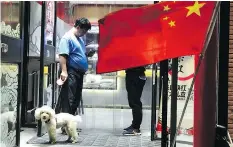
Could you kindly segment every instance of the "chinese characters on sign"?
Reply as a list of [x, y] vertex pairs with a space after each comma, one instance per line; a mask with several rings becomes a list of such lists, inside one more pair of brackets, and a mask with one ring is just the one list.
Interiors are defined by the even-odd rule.
[[[179, 120], [181, 116], [184, 107], [193, 78], [195, 66], [194, 56], [183, 56], [185, 57], [180, 57], [178, 61], [178, 72], [177, 91], [177, 120]], [[188, 102], [187, 107], [183, 121], [181, 126], [180, 131], [183, 135], [187, 135], [186, 137], [187, 141], [192, 142], [193, 138], [192, 133], [194, 113], [194, 90], [192, 90], [191, 93], [190, 101]], [[172, 71], [170, 70], [169, 72], [168, 91], [168, 115], [168, 119], [171, 115], [171, 104], [172, 106], [171, 99], [171, 91], [172, 89], [171, 84], [172, 76]], [[176, 140], [182, 140], [184, 139], [178, 136]], [[172, 69], [171, 68], [171, 60], [169, 63], [169, 69]]]
[[[188, 92], [191, 85], [191, 80], [192, 82], [193, 76], [194, 66], [189, 66], [192, 65], [193, 65], [193, 57], [191, 56], [187, 56], [183, 57], [180, 57], [178, 60], [178, 70], [177, 93], [177, 100], [186, 100], [187, 96], [188, 96]], [[168, 97], [170, 100], [171, 96], [171, 91], [172, 90], [171, 83], [171, 71], [172, 63], [170, 59], [169, 61], [169, 73], [168, 90]], [[194, 95], [193, 89], [191, 95], [190, 100], [193, 100], [193, 93]], [[191, 64], [188, 64], [189, 63]]]
[[[183, 62], [185, 57], [179, 57], [178, 60], [178, 73], [184, 73], [184, 67], [182, 63]], [[172, 61], [173, 60], [169, 59], [169, 71], [171, 69], [172, 65]]]
[[[180, 100], [185, 100], [187, 96], [187, 94], [186, 94], [188, 91], [187, 85], [181, 85], [183, 84], [177, 86], [177, 99]], [[168, 90], [169, 91], [169, 95], [168, 96], [170, 100], [171, 97], [171, 84], [170, 84], [169, 85]], [[191, 99], [192, 100], [193, 100], [192, 96]], [[169, 81], [169, 82], [170, 83], [170, 78]]]

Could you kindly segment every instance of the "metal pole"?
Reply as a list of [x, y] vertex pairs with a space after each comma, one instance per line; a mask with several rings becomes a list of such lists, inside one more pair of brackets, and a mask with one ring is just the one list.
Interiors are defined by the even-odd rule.
[[46, 84], [48, 88], [49, 84], [52, 84], [52, 68], [51, 64], [48, 64], [47, 67], [48, 67], [48, 71], [47, 75], [48, 79]]
[[194, 77], [191, 84], [190, 89], [189, 89], [187, 98], [183, 109], [179, 123], [175, 134], [174, 139], [172, 143], [172, 146], [170, 147], [174, 147], [178, 131], [180, 128], [181, 124], [183, 120], [184, 115], [191, 95], [195, 80], [197, 76], [197, 74], [199, 70], [201, 63], [203, 59], [208, 46], [210, 40], [212, 35], [213, 30], [215, 25], [216, 19], [218, 15], [217, 14], [219, 9], [220, 3], [219, 1], [215, 2], [217, 3], [215, 8], [213, 14], [208, 31], [205, 42], [203, 50], [198, 61], [198, 63], [196, 69], [194, 73]]
[[[58, 93], [59, 89], [57, 85], [56, 86], [56, 82], [54, 86], [55, 90], [55, 95], [54, 104], [54, 108], [55, 108], [57, 101], [58, 97]], [[57, 71], [58, 73], [58, 67], [57, 69], [58, 64], [56, 62], [55, 64], [55, 68], [54, 66], [55, 72], [55, 80], [56, 80], [58, 76]]]
[[[20, 144], [20, 139], [21, 121], [21, 111], [23, 92], [24, 89], [23, 88], [27, 86], [23, 86], [23, 81], [26, 77], [25, 78], [24, 74], [28, 74], [26, 73], [28, 72], [24, 73], [25, 69], [23, 68], [28, 64], [24, 64], [28, 62], [26, 61], [25, 61], [27, 54], [25, 54], [25, 50], [29, 49], [28, 48], [27, 40], [23, 37], [26, 35], [24, 34], [28, 32], [27, 28], [27, 26], [25, 30], [24, 26], [25, 26], [29, 25], [24, 23], [27, 21], [27, 17], [25, 16], [26, 12], [25, 7], [27, 7], [25, 3], [27, 2], [20, 2], [19, 6], [20, 8], [20, 21], [22, 28], [20, 28], [20, 39], [22, 39], [21, 44], [23, 41], [23, 46], [21, 45], [19, 49], [21, 50], [21, 54], [23, 55], [20, 60], [22, 61], [18, 64], [18, 88], [17, 90], [18, 94], [16, 110], [16, 116], [13, 117], [16, 117], [16, 122], [15, 126], [16, 132], [15, 136], [16, 138], [15, 146], [19, 146]], [[23, 112], [25, 112], [24, 110]]]
[[163, 60], [165, 61], [162, 61], [160, 66], [164, 67], [163, 68], [163, 90], [162, 95], [163, 93], [162, 102], [162, 138], [161, 147], [168, 147], [168, 140], [167, 123], [167, 109], [168, 93], [168, 60]]
[[54, 23], [53, 38], [53, 45], [55, 48], [55, 53], [54, 51], [55, 55], [55, 60], [54, 58], [55, 63], [52, 63], [52, 74], [51, 78], [52, 76], [52, 82], [51, 80], [52, 84], [52, 107], [54, 110], [55, 98], [55, 90], [56, 82], [55, 84], [56, 78], [56, 70], [55, 72], [56, 68], [56, 60], [55, 62], [56, 58], [56, 36], [57, 38], [56, 33], [57, 17], [57, 13], [56, 15], [57, 9], [57, 3], [58, 2], [54, 1]]
[[[160, 104], [161, 98], [162, 97], [162, 78], [163, 78], [163, 67], [161, 66], [161, 62], [159, 62], [160, 64], [159, 64], [159, 67], [160, 67], [160, 75], [159, 75], [159, 104]], [[161, 107], [159, 106], [159, 107]], [[161, 109], [159, 108], [159, 109]]]
[[[216, 80], [217, 84], [216, 85], [216, 96], [217, 94], [216, 101], [216, 109], [217, 107], [216, 112], [216, 118], [218, 118], [218, 103], [219, 95], [218, 97], [219, 87], [219, 39], [218, 40], [217, 43], [217, 49], [218, 47], [217, 54], [217, 63], [216, 74], [217, 72]], [[217, 24], [217, 37], [218, 39], [220, 34], [220, 13], [218, 13]], [[216, 124], [218, 124], [218, 119], [216, 119]]]
[[174, 58], [173, 60], [172, 58], [172, 80], [171, 87], [172, 85], [171, 94], [171, 119], [170, 126], [171, 130], [170, 137], [170, 146], [171, 146], [174, 139], [175, 133], [176, 133], [177, 117], [177, 88], [178, 72], [178, 58]]
[[53, 75], [51, 75], [52, 79], [51, 84], [52, 82], [51, 86], [52, 84], [52, 109], [54, 109], [55, 93], [55, 83], [56, 85], [55, 80], [55, 63], [53, 63], [51, 64], [52, 72], [51, 74]]
[[25, 126], [26, 122], [26, 105], [22, 105], [27, 103], [28, 95], [28, 64], [29, 60], [28, 58], [29, 44], [30, 22], [30, 2], [26, 1], [27, 2], [21, 2], [24, 3], [24, 8], [21, 8], [21, 11], [23, 11], [23, 15], [21, 12], [20, 20], [23, 21], [20, 23], [21, 29], [21, 37], [23, 41], [23, 45], [22, 54], [23, 55], [22, 76], [21, 74], [22, 79], [23, 83], [22, 81], [23, 86], [22, 87], [22, 91], [23, 91], [21, 95], [22, 96], [19, 101], [20, 101], [21, 105], [21, 120], [20, 118], [21, 124], [23, 126]]
[[[39, 86], [39, 107], [43, 106], [44, 89], [44, 57], [45, 41], [45, 29], [46, 13], [46, 8], [45, 1], [42, 1], [42, 5], [41, 18], [41, 36], [40, 57], [40, 73], [39, 77], [40, 75]], [[42, 128], [42, 124], [41, 121], [38, 121], [38, 129], [37, 136], [39, 136], [40, 137], [42, 133], [41, 126]]]
[[152, 99], [151, 110], [152, 108], [151, 112], [152, 110], [151, 115], [151, 141], [155, 140], [156, 128], [155, 130], [156, 126], [155, 128], [156, 122], [156, 108], [157, 102], [156, 104], [157, 98], [157, 65], [155, 64], [153, 64], [152, 73]]
[[57, 33], [57, 29], [56, 31], [57, 27], [57, 3], [58, 2], [54, 1], [54, 23], [53, 36], [53, 46], [56, 47], [56, 43]]

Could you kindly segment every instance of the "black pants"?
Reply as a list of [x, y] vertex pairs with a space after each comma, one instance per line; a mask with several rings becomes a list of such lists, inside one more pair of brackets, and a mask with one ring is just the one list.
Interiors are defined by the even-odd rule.
[[80, 103], [82, 93], [83, 83], [83, 79], [84, 73], [79, 72], [71, 69], [69, 69], [68, 72], [68, 77], [66, 81], [62, 86], [59, 96], [57, 104], [55, 110], [56, 113], [64, 112], [67, 113], [74, 115]]
[[132, 110], [133, 119], [132, 123], [132, 127], [135, 129], [140, 129], [140, 126], [142, 122], [142, 106], [141, 97], [144, 85], [145, 85], [146, 80], [141, 79], [140, 80], [139, 75], [130, 74], [126, 74], [126, 88], [128, 95], [128, 101], [129, 105]]

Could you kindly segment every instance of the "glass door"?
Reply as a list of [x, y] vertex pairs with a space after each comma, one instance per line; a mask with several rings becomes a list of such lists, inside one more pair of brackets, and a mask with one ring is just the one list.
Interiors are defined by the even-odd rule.
[[[42, 7], [41, 2], [32, 1], [30, 4], [30, 19], [29, 42], [29, 55], [28, 74], [28, 94], [26, 102], [25, 111], [25, 122], [26, 126], [31, 126], [35, 127], [36, 125], [34, 114], [35, 108], [39, 106], [39, 94], [40, 72], [41, 40], [41, 31], [42, 27], [41, 22]], [[55, 29], [55, 2], [47, 1], [45, 3], [45, 24], [44, 28], [45, 34], [44, 65], [44, 77], [43, 86], [44, 90], [43, 101], [43, 105], [48, 105], [52, 107], [54, 100], [54, 93], [53, 89], [54, 81], [55, 56], [55, 48], [56, 42], [54, 34], [56, 34]]]

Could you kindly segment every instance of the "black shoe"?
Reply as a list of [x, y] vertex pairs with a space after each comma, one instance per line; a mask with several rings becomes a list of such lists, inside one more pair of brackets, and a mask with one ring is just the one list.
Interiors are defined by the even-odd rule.
[[132, 126], [131, 124], [129, 127], [122, 129], [125, 130], [126, 130], [126, 131], [134, 128]]
[[138, 129], [128, 129], [130, 130], [125, 130], [123, 133], [123, 135], [128, 136], [134, 136], [141, 135], [141, 131]]

